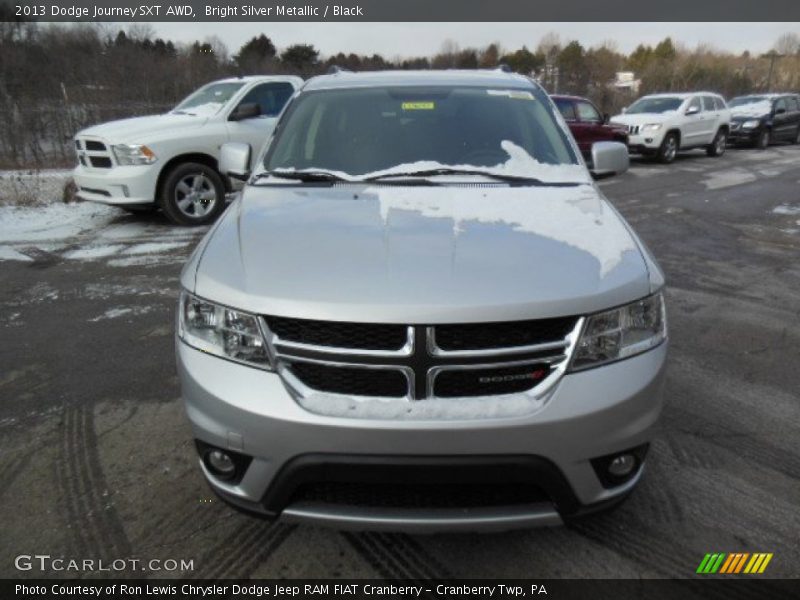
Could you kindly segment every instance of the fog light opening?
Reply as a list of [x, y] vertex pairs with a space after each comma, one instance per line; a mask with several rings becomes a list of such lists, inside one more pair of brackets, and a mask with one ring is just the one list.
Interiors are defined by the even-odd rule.
[[622, 454], [612, 459], [608, 466], [608, 473], [614, 477], [625, 477], [631, 474], [635, 467], [636, 467], [637, 461], [636, 457], [632, 454], [626, 453], [627, 454]]
[[205, 461], [206, 465], [213, 474], [219, 478], [225, 480], [232, 479], [236, 473], [236, 464], [230, 455], [221, 450], [214, 449], [207, 452], [205, 456]]
[[612, 454], [591, 459], [591, 464], [602, 485], [607, 489], [619, 486], [631, 480], [641, 471], [648, 448], [648, 443], [643, 445]]

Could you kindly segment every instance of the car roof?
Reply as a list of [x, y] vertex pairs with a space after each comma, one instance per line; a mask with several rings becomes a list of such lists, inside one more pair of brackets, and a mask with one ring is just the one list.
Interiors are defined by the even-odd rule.
[[537, 87], [533, 81], [524, 76], [495, 69], [497, 70], [400, 70], [359, 72], [341, 71], [331, 74], [313, 77], [305, 83], [304, 91], [342, 88], [393, 86], [406, 86], [429, 85], [494, 87], [522, 89], [532, 89]]
[[672, 97], [676, 98], [685, 99], [696, 96], [700, 95], [704, 95], [721, 97], [719, 93], [707, 91], [698, 91], [694, 92], [685, 92], [667, 93], [663, 93], [647, 94], [641, 98], [666, 97]]
[[209, 83], [236, 83], [234, 82], [247, 83], [261, 81], [272, 81], [276, 80], [281, 81], [293, 80], [301, 82], [303, 81], [300, 77], [287, 75], [257, 75], [253, 76], [248, 76], [232, 77], [216, 80]]

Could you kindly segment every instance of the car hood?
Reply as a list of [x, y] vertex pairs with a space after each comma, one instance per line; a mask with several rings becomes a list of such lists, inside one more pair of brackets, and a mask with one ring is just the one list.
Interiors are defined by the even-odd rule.
[[183, 284], [201, 297], [255, 313], [341, 321], [429, 323], [508, 320], [591, 313], [650, 294], [648, 270], [637, 242], [625, 223], [592, 183], [566, 187], [512, 187], [484, 184], [419, 187], [374, 186], [347, 184], [326, 188], [307, 186], [248, 186], [204, 242], [194, 279], [184, 271]]
[[146, 143], [154, 136], [161, 138], [168, 136], [173, 132], [180, 134], [189, 129], [200, 127], [206, 123], [208, 117], [183, 114], [166, 113], [166, 114], [137, 117], [113, 121], [90, 127], [81, 131], [76, 135], [97, 137], [113, 143]]
[[659, 123], [663, 123], [675, 116], [675, 111], [664, 113], [654, 113], [620, 114], [612, 117], [611, 122], [631, 126]]

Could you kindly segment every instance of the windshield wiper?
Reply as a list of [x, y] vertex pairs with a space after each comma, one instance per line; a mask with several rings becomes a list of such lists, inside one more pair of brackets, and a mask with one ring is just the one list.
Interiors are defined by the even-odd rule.
[[259, 173], [255, 176], [256, 180], [268, 177], [273, 177], [296, 180], [303, 182], [342, 182], [347, 180], [334, 173], [326, 171], [288, 171], [275, 170], [271, 171], [266, 171]]
[[391, 178], [422, 178], [443, 175], [466, 175], [483, 176], [488, 177], [514, 185], [533, 186], [572, 186], [577, 184], [572, 182], [554, 183], [544, 182], [538, 178], [504, 174], [478, 169], [465, 169], [442, 167], [433, 169], [404, 172], [388, 173], [365, 178], [364, 181], [379, 181]]

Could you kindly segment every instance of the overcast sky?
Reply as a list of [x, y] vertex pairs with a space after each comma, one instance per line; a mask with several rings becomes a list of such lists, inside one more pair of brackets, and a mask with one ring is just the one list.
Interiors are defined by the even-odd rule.
[[557, 32], [563, 42], [576, 39], [586, 47], [612, 40], [620, 51], [628, 53], [640, 43], [655, 44], [668, 35], [692, 48], [702, 43], [737, 53], [748, 50], [756, 54], [769, 50], [780, 35], [787, 32], [800, 32], [800, 23], [359, 23], [355, 24], [345, 23], [163, 23], [151, 23], [159, 36], [179, 41], [192, 41], [215, 35], [225, 42], [232, 54], [251, 37], [265, 33], [279, 49], [295, 43], [311, 43], [326, 56], [340, 51], [367, 54], [379, 53], [387, 58], [432, 55], [441, 48], [443, 40], [451, 39], [462, 47], [483, 47], [493, 42], [500, 42], [504, 49], [516, 49], [525, 44], [533, 50], [544, 33]]

